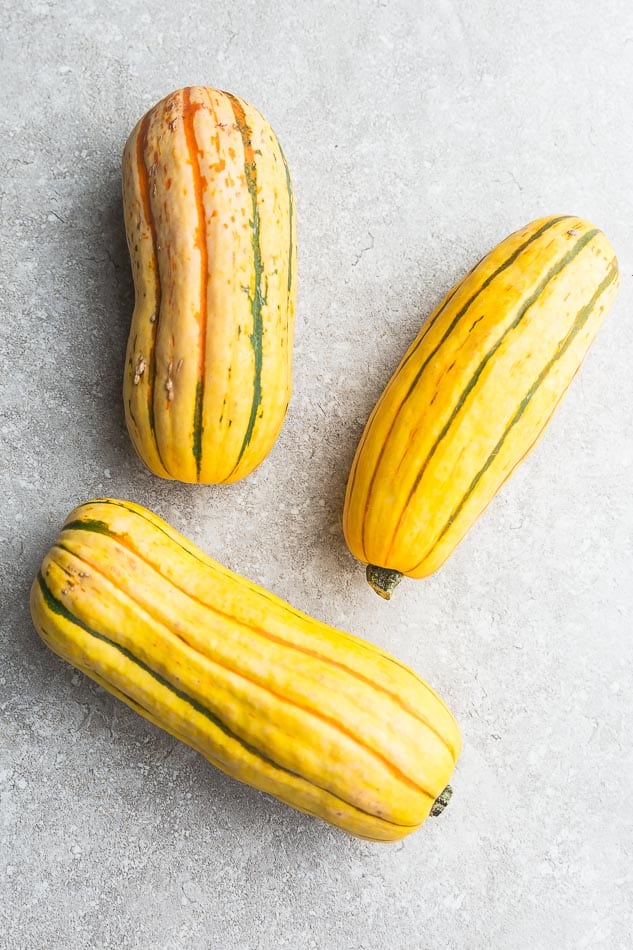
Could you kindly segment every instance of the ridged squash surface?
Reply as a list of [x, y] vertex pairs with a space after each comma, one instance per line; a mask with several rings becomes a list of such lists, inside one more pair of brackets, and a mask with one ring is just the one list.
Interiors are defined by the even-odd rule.
[[286, 160], [273, 130], [257, 110], [234, 94], [196, 85], [178, 90], [159, 102], [139, 122], [128, 139], [122, 160], [124, 215], [135, 288], [135, 305], [128, 343], [124, 379], [124, 406], [129, 433], [140, 457], [155, 474], [187, 482], [229, 483], [248, 475], [268, 454], [282, 426], [291, 392], [291, 365], [296, 277], [296, 233], [292, 186]]
[[619, 277], [616, 256], [606, 236], [592, 224], [571, 215], [539, 219], [506, 238], [447, 294], [411, 345], [372, 412], [356, 452], [348, 483], [344, 514], [344, 532], [351, 553], [370, 566], [368, 578], [374, 567], [420, 579], [440, 567], [519, 463], [535, 445], [579, 367], [617, 291]]
[[221, 770], [297, 808], [362, 837], [378, 840], [399, 839], [413, 831], [426, 819], [447, 784], [460, 751], [460, 733], [452, 715], [437, 694], [411, 670], [378, 648], [308, 617], [270, 593], [220, 566], [156, 515], [131, 502], [103, 499], [86, 503], [72, 512], [32, 586], [31, 607], [34, 623], [43, 641], [54, 651], [154, 723], [193, 747]]

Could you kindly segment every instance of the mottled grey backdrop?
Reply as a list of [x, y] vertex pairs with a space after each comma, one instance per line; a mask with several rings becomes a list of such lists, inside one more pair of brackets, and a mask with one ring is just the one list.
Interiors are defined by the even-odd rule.
[[[2, 651], [0, 662], [0, 946], [5, 950], [109, 948], [236, 950], [441, 950], [630, 949], [632, 892], [633, 373], [632, 268], [633, 242], [633, 9], [629, 0], [542, 0], [521, 4], [492, 0], [210, 2], [1, 0], [1, 106], [2, 294], [0, 411]], [[148, 504], [219, 559], [306, 610], [382, 644], [421, 671], [449, 702], [463, 728], [464, 746], [450, 809], [404, 843], [388, 847], [357, 842], [228, 779], [45, 651], [31, 628], [27, 602], [31, 578], [66, 513], [81, 500], [108, 493]], [[231, 488], [186, 487], [163, 482], [142, 470], [124, 429], [120, 385], [132, 295], [120, 207], [120, 155], [127, 134], [142, 112], [171, 89], [194, 83], [219, 85], [256, 103], [277, 129], [293, 174], [298, 212], [300, 271], [294, 394], [283, 435], [266, 463], [248, 481]], [[390, 606], [374, 597], [344, 545], [340, 525], [345, 478], [367, 414], [403, 351], [441, 295], [498, 240], [538, 215], [567, 212], [584, 215], [606, 230], [622, 260], [623, 284], [619, 299], [546, 437], [439, 575], [424, 582], [402, 584]]]

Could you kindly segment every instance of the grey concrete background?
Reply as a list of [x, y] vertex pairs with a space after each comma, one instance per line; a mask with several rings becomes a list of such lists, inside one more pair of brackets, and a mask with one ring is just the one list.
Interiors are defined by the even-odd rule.
[[[633, 234], [633, 9], [629, 0], [349, 2], [123, 2], [2, 0], [1, 6], [2, 226], [1, 420], [0, 945], [4, 950], [72, 948], [443, 950], [447, 948], [627, 948], [632, 946], [633, 832], [631, 730], [633, 599], [632, 288]], [[78, 502], [102, 493], [133, 499], [152, 507], [219, 559], [319, 617], [378, 642], [414, 666], [443, 694], [461, 722], [465, 742], [450, 809], [400, 845], [360, 843], [230, 780], [46, 652], [31, 627], [27, 599], [31, 578], [66, 513]], [[195, 488], [160, 482], [137, 462], [124, 428], [120, 388], [132, 293], [120, 208], [120, 152], [136, 118], [167, 91], [196, 82], [232, 89], [261, 108], [279, 133], [293, 173], [298, 211], [300, 276], [294, 397], [282, 436], [266, 464], [235, 488]], [[391, 605], [376, 599], [344, 545], [340, 525], [345, 478], [366, 417], [394, 365], [439, 297], [495, 242], [538, 215], [580, 213], [605, 229], [619, 254], [624, 278], [620, 298], [545, 438], [442, 571], [425, 582], [403, 583]]]

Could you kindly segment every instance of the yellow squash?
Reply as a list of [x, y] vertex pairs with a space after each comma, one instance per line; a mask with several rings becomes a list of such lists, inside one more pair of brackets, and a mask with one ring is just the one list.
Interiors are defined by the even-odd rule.
[[31, 612], [38, 633], [51, 649], [88, 675], [149, 720], [193, 747], [221, 770], [299, 809], [364, 838], [379, 840], [400, 839], [416, 829], [429, 814], [439, 814], [451, 793], [446, 787], [460, 751], [460, 734], [453, 716], [435, 692], [408, 668], [370, 644], [313, 620], [271, 594], [220, 566], [153, 513], [129, 502], [103, 499], [81, 505], [70, 515], [32, 587]]
[[232, 94], [197, 85], [179, 90], [159, 102], [141, 119], [129, 137], [123, 154], [123, 191], [126, 234], [131, 257], [136, 299], [127, 350], [124, 385], [126, 423], [138, 455], [156, 475], [188, 482], [218, 483], [235, 481], [249, 474], [268, 454], [282, 426], [291, 392], [291, 364], [296, 274], [296, 231], [291, 181], [283, 152], [271, 127], [255, 108]]
[[492, 251], [444, 298], [410, 347], [372, 412], [358, 447], [348, 482], [344, 514], [344, 533], [351, 552], [368, 565], [367, 578], [375, 591], [388, 600], [402, 575], [420, 579], [440, 567], [515, 468], [536, 443], [580, 365], [616, 293], [618, 285], [618, 263], [610, 243], [600, 230], [574, 216], [538, 219], [506, 239]]

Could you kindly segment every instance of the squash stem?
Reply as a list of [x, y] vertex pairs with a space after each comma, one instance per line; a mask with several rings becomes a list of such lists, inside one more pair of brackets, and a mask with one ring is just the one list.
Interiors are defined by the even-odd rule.
[[396, 570], [380, 567], [373, 565], [368, 565], [366, 571], [366, 577], [369, 584], [376, 593], [384, 599], [390, 600], [395, 589], [403, 577], [402, 573]]
[[447, 785], [437, 798], [432, 807], [430, 813], [431, 816], [436, 817], [442, 813], [448, 804], [452, 796], [453, 792], [451, 785]]

